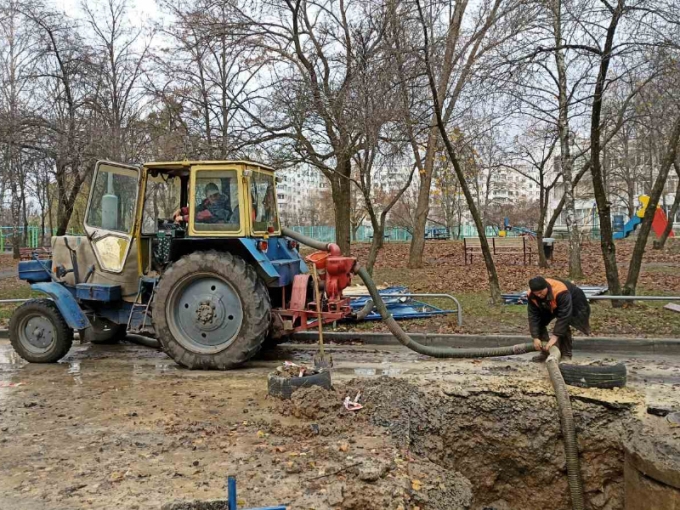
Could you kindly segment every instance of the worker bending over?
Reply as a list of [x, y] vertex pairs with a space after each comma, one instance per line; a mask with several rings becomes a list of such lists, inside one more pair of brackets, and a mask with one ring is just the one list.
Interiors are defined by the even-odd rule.
[[[547, 359], [550, 347], [557, 345], [564, 361], [570, 361], [572, 356], [572, 326], [587, 335], [590, 334], [589, 318], [590, 314], [590, 307], [584, 292], [570, 281], [559, 279], [547, 279], [541, 276], [536, 276], [529, 281], [528, 306], [528, 318], [530, 330], [536, 350], [542, 352], [531, 361], [541, 362]], [[548, 333], [547, 325], [555, 319], [552, 335]], [[547, 342], [546, 346], [542, 347], [542, 341]]]

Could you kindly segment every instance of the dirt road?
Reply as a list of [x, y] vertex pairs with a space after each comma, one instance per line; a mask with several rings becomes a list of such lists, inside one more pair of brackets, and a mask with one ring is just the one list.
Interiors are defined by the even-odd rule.
[[[239, 370], [228, 372], [194, 372], [181, 369], [162, 353], [132, 344], [113, 346], [75, 345], [62, 364], [30, 365], [17, 358], [7, 340], [0, 340], [0, 505], [3, 510], [76, 509], [85, 508], [156, 509], [173, 500], [223, 498], [226, 474], [236, 474], [243, 507], [288, 504], [290, 509], [477, 508], [481, 497], [471, 482], [450, 470], [426, 439], [414, 439], [416, 432], [434, 431], [435, 423], [418, 422], [418, 416], [408, 417], [408, 442], [397, 441], [406, 427], [379, 401], [393, 397], [397, 409], [410, 397], [391, 381], [405, 381], [424, 391], [448, 391], [462, 402], [469, 401], [471, 391], [478, 399], [493, 398], [495, 408], [511, 401], [515, 414], [530, 410], [519, 397], [527, 393], [551, 413], [537, 427], [556, 422], [555, 438], [560, 432], [545, 371], [523, 357], [490, 360], [432, 361], [396, 347], [355, 347], [332, 350], [336, 368], [334, 378], [339, 392], [286, 404], [266, 397], [266, 375], [283, 359], [304, 362], [311, 360], [310, 346], [283, 346]], [[636, 391], [624, 390], [613, 396], [638, 413], [644, 413], [645, 405], [679, 406], [680, 360], [627, 359], [631, 384]], [[364, 390], [369, 407], [353, 414], [341, 409], [342, 397], [364, 382], [370, 382]], [[596, 508], [616, 508], [614, 495], [610, 498]], [[382, 385], [391, 389], [390, 395], [379, 394]], [[596, 412], [584, 407], [593, 423]], [[484, 406], [480, 399], [472, 411]], [[499, 504], [487, 508], [513, 508]], [[502, 393], [514, 388], [511, 396]]]

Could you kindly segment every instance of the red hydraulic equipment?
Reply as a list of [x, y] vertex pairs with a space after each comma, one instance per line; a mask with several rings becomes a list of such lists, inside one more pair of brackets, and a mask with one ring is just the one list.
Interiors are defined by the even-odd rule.
[[[342, 296], [343, 290], [350, 284], [357, 258], [342, 256], [339, 247], [335, 244], [329, 244], [329, 252], [317, 251], [306, 257], [305, 261], [309, 264], [314, 264], [318, 273], [321, 298], [321, 320], [323, 324], [328, 324], [347, 317], [351, 314], [350, 299]], [[318, 328], [319, 317], [313, 293], [310, 297], [310, 274], [299, 274], [294, 277], [290, 301], [288, 308], [276, 310], [283, 322], [283, 329], [289, 333]]]

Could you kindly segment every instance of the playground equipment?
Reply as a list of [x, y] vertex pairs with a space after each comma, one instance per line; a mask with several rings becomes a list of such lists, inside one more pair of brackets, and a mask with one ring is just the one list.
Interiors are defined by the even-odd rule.
[[503, 237], [507, 236], [507, 232], [514, 232], [522, 236], [528, 236], [532, 238], [536, 238], [536, 233], [532, 230], [524, 227], [512, 226], [510, 224], [509, 218], [505, 216], [504, 221], [504, 230], [499, 230], [499, 236]]
[[[623, 226], [623, 231], [615, 232], [613, 236], [614, 239], [623, 239], [629, 236], [637, 227], [642, 221], [649, 203], [650, 199], [648, 195], [642, 195], [637, 198], [641, 204], [641, 206], [632, 218]], [[664, 231], [668, 223], [666, 215], [662, 207], [658, 205], [657, 206], [652, 223], [652, 229], [658, 238], [660, 238]], [[668, 237], [675, 237], [672, 229]]]
[[[306, 262], [299, 256], [294, 232], [281, 227], [278, 216], [273, 168], [251, 162], [229, 161], [147, 163], [140, 168], [101, 160], [96, 165], [84, 220], [85, 237], [69, 235], [52, 238], [52, 259], [39, 258], [19, 263], [19, 277], [52, 299], [30, 299], [15, 310], [9, 325], [11, 343], [20, 356], [31, 362], [54, 362], [65, 356], [72, 344], [75, 329], [83, 339], [98, 343], [115, 341], [129, 333], [157, 337], [162, 347], [179, 365], [194, 369], [231, 369], [257, 354], [267, 337], [276, 340], [286, 335], [357, 316], [343, 290], [349, 285], [356, 259], [342, 256], [338, 245], [310, 240], [321, 252], [309, 256], [319, 275], [320, 294], [318, 301]], [[443, 312], [435, 308], [416, 310], [394, 301], [394, 314], [402, 317], [427, 316]]]

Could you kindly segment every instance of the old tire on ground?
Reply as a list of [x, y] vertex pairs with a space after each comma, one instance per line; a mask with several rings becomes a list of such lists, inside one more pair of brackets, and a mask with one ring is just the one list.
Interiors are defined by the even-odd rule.
[[54, 302], [49, 299], [33, 299], [21, 305], [14, 311], [9, 324], [9, 335], [11, 343], [16, 352], [25, 360], [36, 363], [52, 363], [57, 361], [67, 354], [72, 345], [73, 339], [73, 331], [68, 325]]
[[91, 327], [84, 329], [79, 332], [82, 343], [103, 344], [114, 344], [126, 338], [126, 325], [120, 324], [115, 324], [102, 320], [91, 321]]
[[157, 337], [164, 349], [178, 364], [191, 369], [229, 369], [237, 367], [255, 355], [259, 350], [269, 329], [271, 320], [271, 305], [268, 291], [252, 267], [241, 258], [228, 253], [210, 251], [189, 254], [174, 262], [165, 272], [159, 282], [154, 302], [153, 319]]
[[596, 365], [583, 365], [561, 364], [559, 366], [566, 385], [588, 388], [606, 388], [623, 387], [626, 385], [627, 375], [626, 365], [622, 363], [602, 366]]
[[300, 388], [304, 388], [314, 386], [319, 386], [325, 389], [331, 389], [331, 372], [324, 370], [316, 374], [302, 377], [283, 377], [275, 373], [270, 373], [268, 377], [268, 394], [283, 399], [290, 399], [293, 392]]

